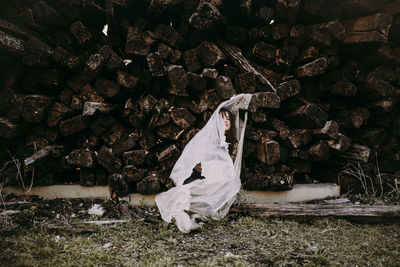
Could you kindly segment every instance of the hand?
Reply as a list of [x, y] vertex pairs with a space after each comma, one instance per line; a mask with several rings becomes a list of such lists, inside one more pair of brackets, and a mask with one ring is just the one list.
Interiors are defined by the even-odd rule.
[[198, 163], [198, 165], [197, 163], [193, 169], [194, 170], [201, 174], [202, 170], [201, 163]]

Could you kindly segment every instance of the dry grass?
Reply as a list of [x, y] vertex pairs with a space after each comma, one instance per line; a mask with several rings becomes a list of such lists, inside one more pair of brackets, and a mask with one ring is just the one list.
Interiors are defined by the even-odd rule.
[[200, 231], [187, 234], [180, 233], [174, 225], [163, 223], [148, 223], [137, 219], [125, 224], [101, 226], [84, 225], [81, 218], [72, 218], [67, 214], [63, 214], [57, 227], [38, 220], [35, 216], [35, 209], [28, 208], [20, 212], [32, 222], [31, 226], [18, 227], [10, 231], [1, 230], [0, 262], [4, 266], [131, 266], [281, 266], [399, 266], [400, 258], [400, 225], [359, 225], [340, 220], [326, 219], [305, 223], [300, 223], [288, 220], [267, 220], [248, 217], [237, 217], [232, 215], [224, 221], [207, 223]]

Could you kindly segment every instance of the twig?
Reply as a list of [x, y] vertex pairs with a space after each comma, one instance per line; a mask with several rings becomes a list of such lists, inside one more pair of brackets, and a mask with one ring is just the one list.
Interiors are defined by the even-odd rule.
[[[17, 181], [19, 181], [20, 180], [23, 190], [25, 191], [25, 187], [23, 179], [21, 172], [20, 165], [21, 165], [13, 156], [10, 152], [11, 151], [7, 150], [8, 153], [12, 159], [12, 160], [14, 163], [17, 169]], [[18, 179], [19, 177], [19, 180]]]
[[103, 225], [107, 224], [122, 223], [126, 223], [130, 221], [131, 220], [102, 220], [98, 221], [85, 221], [82, 223], [88, 224]]
[[376, 166], [378, 174], [380, 185], [381, 191], [380, 198], [384, 197], [383, 196], [383, 184], [381, 175], [379, 166], [378, 161], [377, 152], [375, 152], [376, 160]]

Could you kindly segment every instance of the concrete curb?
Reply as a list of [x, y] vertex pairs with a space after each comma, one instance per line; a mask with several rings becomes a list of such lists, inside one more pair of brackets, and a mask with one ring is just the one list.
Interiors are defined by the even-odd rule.
[[[277, 191], [252, 191], [242, 190], [238, 199], [239, 203], [257, 203], [261, 204], [274, 203], [301, 202], [339, 197], [340, 195], [340, 186], [335, 184], [323, 183], [316, 184], [296, 184], [292, 190], [275, 192]], [[107, 199], [111, 197], [111, 190], [109, 186], [92, 186], [70, 185], [54, 185], [52, 186], [41, 186], [33, 187], [29, 192], [25, 192], [19, 187], [4, 187], [2, 192], [6, 194], [27, 195], [36, 195], [45, 199], [70, 198]], [[131, 206], [144, 206], [155, 207], [155, 195], [146, 195], [135, 193], [122, 198], [127, 201], [128, 201]]]
[[33, 196], [34, 195], [47, 199], [66, 198], [66, 199], [73, 198], [103, 199], [107, 199], [111, 197], [111, 190], [109, 186], [92, 186], [70, 185], [53, 185], [51, 186], [37, 186], [33, 187], [29, 192], [24, 192], [21, 187], [14, 187], [8, 186], [3, 188], [2, 193], [8, 194], [23, 195]]

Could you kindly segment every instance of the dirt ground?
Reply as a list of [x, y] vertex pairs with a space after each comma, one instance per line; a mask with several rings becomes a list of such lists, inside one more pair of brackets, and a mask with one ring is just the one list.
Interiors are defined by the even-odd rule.
[[[201, 230], [187, 234], [180, 233], [174, 225], [163, 223], [156, 209], [141, 207], [129, 207], [125, 202], [111, 201], [73, 199], [44, 200], [34, 197], [2, 196], [0, 204], [0, 266], [195, 266], [389, 266], [400, 266], [400, 224], [381, 225], [354, 224], [343, 220], [321, 219], [308, 222], [299, 222], [288, 220], [252, 218], [231, 213], [225, 220], [208, 222]], [[89, 214], [89, 210], [99, 203], [98, 209], [105, 210], [103, 215]], [[96, 225], [93, 221], [118, 220], [110, 224]]]

